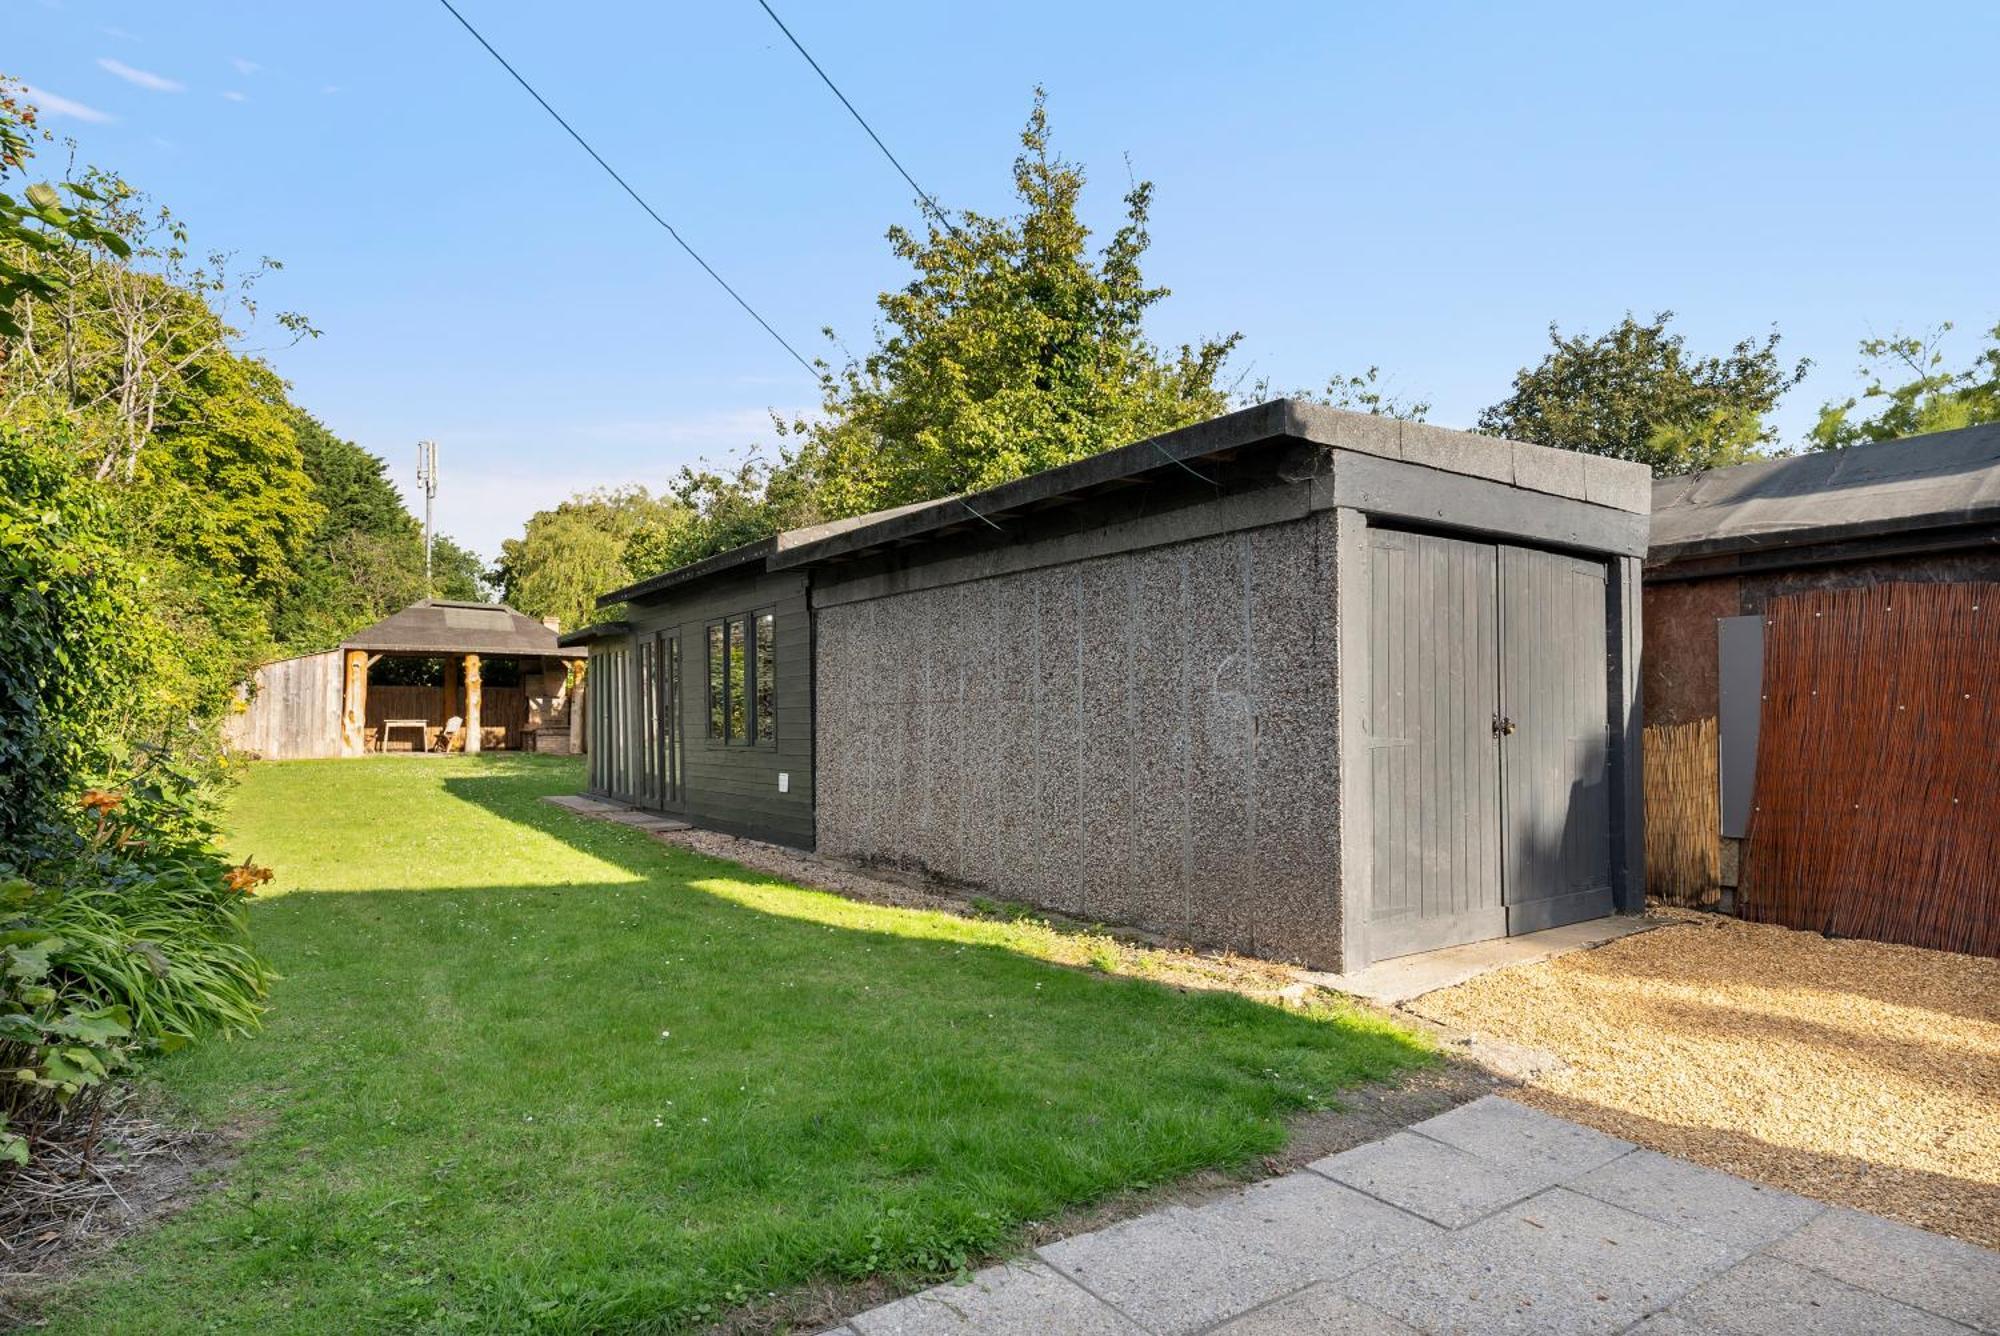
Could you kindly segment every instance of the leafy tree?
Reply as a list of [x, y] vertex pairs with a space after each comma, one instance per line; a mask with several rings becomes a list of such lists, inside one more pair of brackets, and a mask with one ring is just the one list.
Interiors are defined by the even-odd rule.
[[[1432, 406], [1428, 400], [1403, 398], [1381, 382], [1379, 366], [1370, 365], [1362, 375], [1331, 376], [1322, 390], [1291, 390], [1285, 397], [1301, 399], [1338, 409], [1401, 420], [1423, 422]], [[1245, 406], [1265, 402], [1276, 396], [1268, 379], [1256, 381], [1238, 400]]]
[[1214, 416], [1230, 407], [1219, 373], [1239, 337], [1235, 333], [1164, 351], [1145, 337], [1144, 316], [1169, 293], [1143, 279], [1152, 185], [1139, 181], [1124, 195], [1125, 223], [1094, 253], [1078, 211], [1086, 173], [1052, 151], [1043, 92], [1038, 88], [1012, 172], [1019, 213], [995, 218], [968, 211], [937, 219], [919, 235], [899, 225], [886, 233], [892, 250], [913, 271], [906, 285], [879, 295], [873, 350], [836, 368], [822, 361], [822, 412], [812, 420], [773, 421], [780, 445], [776, 464], [766, 464], [754, 449], [735, 467], [685, 469], [671, 488], [679, 510], [650, 519], [633, 537], [624, 562], [634, 574], [656, 572], [796, 526], [983, 488]]
[[641, 578], [764, 538], [777, 530], [815, 521], [819, 516], [806, 473], [798, 467], [763, 468], [754, 451], [728, 472], [684, 467], [669, 489], [678, 506], [664, 510], [643, 523], [629, 541], [624, 558], [626, 567]]
[[[1868, 381], [1860, 396], [1825, 405], [1809, 435], [1811, 449], [1826, 450], [2000, 421], [2000, 323], [1986, 333], [1990, 345], [1977, 354], [1972, 364], [1962, 371], [1946, 371], [1941, 344], [1954, 325], [1946, 321], [1925, 337], [1902, 335], [1864, 340], [1859, 349], [1865, 360], [1858, 373]], [[1853, 414], [1865, 403], [1874, 409], [1873, 415], [1857, 418]]]
[[105, 495], [77, 476], [66, 453], [0, 427], [0, 700], [0, 863], [25, 844], [45, 841], [63, 826], [58, 804], [112, 760], [129, 710], [145, 688], [152, 645], [140, 578], [125, 550], [119, 519]]
[[1551, 350], [1539, 365], [1517, 373], [1512, 395], [1481, 413], [1478, 428], [1494, 435], [1645, 463], [1661, 474], [1683, 473], [1744, 462], [1776, 439], [1767, 417], [1782, 396], [1803, 378], [1810, 364], [1803, 360], [1788, 371], [1778, 358], [1779, 334], [1739, 342], [1726, 355], [1701, 356], [1688, 351], [1681, 335], [1667, 331], [1673, 313], [1663, 311], [1646, 324], [1628, 315], [1612, 330], [1594, 339], [1579, 335], [1565, 338], [1553, 323], [1550, 328]]
[[[28, 298], [53, 299], [61, 297], [64, 283], [44, 262], [78, 246], [97, 245], [121, 257], [129, 253], [127, 241], [114, 229], [103, 225], [98, 213], [105, 200], [90, 183], [66, 183], [72, 203], [65, 205], [61, 190], [47, 183], [29, 183], [19, 201], [10, 193], [0, 191], [0, 362], [4, 362], [9, 351], [5, 342], [23, 335], [18, 313]], [[0, 77], [0, 177], [26, 168], [37, 132], [35, 107], [16, 97], [7, 80]]]
[[498, 574], [506, 603], [531, 616], [555, 616], [566, 631], [594, 620], [596, 596], [635, 578], [625, 559], [628, 546], [641, 529], [670, 523], [680, 504], [636, 486], [579, 494], [549, 510], [539, 511], [528, 520], [523, 537], [504, 542]]
[[298, 560], [293, 578], [275, 602], [271, 631], [282, 646], [296, 653], [327, 649], [355, 631], [424, 596], [420, 527], [405, 508], [379, 457], [331, 432], [312, 415], [293, 409], [292, 420], [301, 459], [323, 516]]
[[431, 597], [443, 600], [466, 602], [484, 602], [490, 599], [493, 593], [492, 574], [482, 557], [445, 535], [437, 534], [433, 539]]
[[1143, 318], [1169, 291], [1143, 279], [1152, 186], [1140, 181], [1125, 196], [1125, 222], [1095, 255], [1076, 209], [1086, 180], [1082, 168], [1053, 154], [1042, 92], [1038, 89], [1013, 170], [1019, 216], [993, 219], [967, 210], [953, 223], [933, 222], [921, 238], [900, 226], [889, 230], [891, 249], [914, 271], [908, 284], [877, 299], [882, 316], [873, 351], [826, 374], [822, 419], [793, 428], [804, 440], [789, 462], [819, 515], [841, 517], [993, 485], [1215, 415], [1228, 406], [1217, 377], [1238, 336], [1230, 335], [1164, 353], [1144, 336]]

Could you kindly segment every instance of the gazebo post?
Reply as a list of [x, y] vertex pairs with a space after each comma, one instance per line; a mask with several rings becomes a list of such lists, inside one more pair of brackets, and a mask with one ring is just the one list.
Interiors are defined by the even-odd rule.
[[365, 650], [349, 649], [345, 655], [345, 670], [341, 727], [341, 755], [362, 755], [364, 750], [369, 657]]
[[465, 740], [463, 750], [470, 755], [481, 752], [481, 696], [480, 657], [474, 653], [467, 653], [464, 657], [465, 695]]

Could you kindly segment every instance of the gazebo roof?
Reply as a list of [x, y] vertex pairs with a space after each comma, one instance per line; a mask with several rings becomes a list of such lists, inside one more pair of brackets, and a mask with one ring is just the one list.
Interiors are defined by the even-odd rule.
[[582, 651], [560, 648], [555, 630], [503, 604], [490, 604], [424, 600], [401, 610], [349, 637], [341, 648], [394, 653], [445, 654], [471, 653], [500, 656], [544, 656], [579, 657]]

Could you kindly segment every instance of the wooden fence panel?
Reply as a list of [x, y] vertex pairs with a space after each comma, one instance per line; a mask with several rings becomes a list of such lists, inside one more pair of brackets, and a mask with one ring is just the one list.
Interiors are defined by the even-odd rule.
[[1681, 724], [1647, 727], [1643, 743], [1647, 894], [1668, 904], [1691, 907], [1713, 907], [1720, 898], [1720, 806], [1716, 718], [1708, 717]]
[[1754, 801], [1738, 899], [1743, 917], [1826, 933], [2000, 956], [2000, 605], [2000, 584], [1938, 583], [1810, 592], [1774, 599], [1767, 610], [1763, 710]]
[[340, 754], [340, 717], [343, 687], [343, 668], [338, 650], [267, 663], [257, 669], [241, 709], [225, 719], [224, 738], [232, 748], [267, 759], [278, 760], [336, 756]]
[[[428, 722], [425, 746], [432, 744], [446, 720], [443, 688], [432, 686], [370, 685], [367, 704], [367, 724], [370, 750], [378, 748], [382, 723], [391, 718], [422, 718]], [[517, 749], [525, 746], [525, 732], [528, 719], [528, 697], [524, 688], [483, 688], [481, 704], [482, 748], [496, 750]], [[390, 751], [416, 750], [416, 736], [413, 730], [399, 729], [387, 740]]]

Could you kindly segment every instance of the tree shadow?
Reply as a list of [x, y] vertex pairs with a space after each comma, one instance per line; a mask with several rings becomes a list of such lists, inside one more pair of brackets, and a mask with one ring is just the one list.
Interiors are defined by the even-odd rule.
[[[1923, 948], [1833, 937], [1774, 925], [1753, 925], [1759, 932], [1788, 932], [1816, 938], [1827, 946], [1802, 973], [1796, 960], [1790, 973], [1767, 986], [1792, 990], [1818, 990], [2000, 1026], [2000, 960]], [[1684, 951], [1656, 965], [1640, 954], [1615, 960], [1618, 974], [1700, 989], [1742, 988], [1755, 964], [1746, 965], [1739, 957], [1756, 954], [1761, 946], [1755, 938], [1730, 939], [1725, 933], [1747, 922], [1717, 913], [1711, 922], [1679, 923], [1659, 931], [1715, 933], [1713, 941], [1699, 956]], [[1906, 968], [1884, 968], [1900, 961]]]

